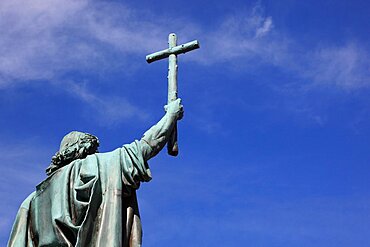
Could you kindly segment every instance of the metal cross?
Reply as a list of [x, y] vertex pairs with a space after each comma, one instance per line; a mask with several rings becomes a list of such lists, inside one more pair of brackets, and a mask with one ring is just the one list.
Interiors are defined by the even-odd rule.
[[[146, 56], [146, 61], [149, 63], [169, 57], [168, 78], [168, 103], [169, 103], [177, 99], [178, 95], [177, 70], [178, 70], [177, 59], [177, 55], [191, 51], [200, 47], [198, 41], [196, 40], [181, 45], [177, 45], [177, 37], [175, 33], [170, 33], [168, 39], [169, 48]], [[176, 123], [173, 131], [170, 137], [167, 145], [168, 153], [173, 156], [178, 156], [177, 127], [177, 123]]]

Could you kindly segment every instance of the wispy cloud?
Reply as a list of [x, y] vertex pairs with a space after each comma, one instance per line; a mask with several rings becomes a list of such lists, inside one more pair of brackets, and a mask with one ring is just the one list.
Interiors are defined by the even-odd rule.
[[264, 21], [262, 26], [260, 27], [256, 30], [256, 34], [255, 37], [257, 38], [262, 36], [266, 34], [271, 30], [273, 26], [272, 23], [272, 19], [271, 17], [267, 17]]
[[[125, 63], [128, 59], [128, 54], [143, 52], [150, 50], [158, 45], [159, 39], [164, 32], [160, 27], [144, 20], [137, 22], [138, 16], [131, 10], [120, 4], [97, 2], [86, 0], [55, 0], [47, 1], [37, 0], [33, 1], [19, 0], [5, 0], [0, 2], [1, 14], [0, 26], [2, 33], [0, 40], [0, 85], [5, 86], [16, 81], [28, 80], [51, 80], [62, 77], [65, 72], [91, 70], [98, 67], [102, 70], [111, 66], [116, 62]], [[111, 61], [117, 52], [121, 54], [120, 60]]]
[[370, 66], [369, 53], [363, 48], [359, 44], [349, 43], [344, 46], [338, 47], [335, 46], [331, 47], [320, 48], [316, 50], [311, 54], [306, 56], [308, 63], [307, 70], [306, 72], [302, 66], [301, 73], [310, 78], [312, 78], [315, 83], [330, 86], [336, 86], [345, 89], [356, 89], [366, 87], [370, 85]]
[[70, 82], [66, 88], [68, 92], [74, 97], [76, 97], [89, 105], [94, 111], [93, 113], [94, 119], [99, 119], [98, 121], [104, 125], [111, 126], [133, 117], [137, 117], [142, 120], [147, 119], [149, 115], [145, 112], [139, 108], [132, 104], [127, 100], [121, 97], [108, 97], [94, 94], [88, 87], [85, 83], [80, 83]]
[[[176, 20], [169, 25], [159, 18], [154, 18], [149, 11], [144, 12], [128, 8], [124, 3], [102, 2], [87, 0], [52, 0], [48, 1], [38, 0], [33, 1], [21, 0], [5, 0], [0, 2], [0, 28], [2, 32], [0, 39], [0, 88], [6, 89], [10, 86], [19, 85], [36, 81], [45, 83], [64, 88], [67, 83], [70, 89], [64, 90], [71, 95], [77, 97], [100, 116], [102, 123], [111, 125], [135, 117], [146, 118], [147, 114], [141, 111], [125, 97], [112, 95], [101, 96], [97, 97], [97, 93], [91, 85], [95, 82], [83, 79], [84, 84], [70, 79], [70, 75], [76, 73], [85, 78], [92, 75], [100, 75], [119, 70], [123, 73], [131, 74], [131, 69], [135, 70], [135, 63], [132, 59], [133, 55], [140, 55], [143, 59], [146, 54], [163, 48], [166, 43], [165, 39], [169, 29], [173, 26], [180, 26]], [[190, 24], [176, 29], [180, 32], [184, 29], [193, 29]]]
[[[96, 2], [88, 0], [53, 0], [47, 1], [5, 0], [0, 2], [1, 14], [0, 28], [3, 32], [0, 38], [0, 88], [16, 82], [59, 79], [67, 73], [75, 71], [90, 73], [96, 69], [102, 70], [116, 68], [118, 63], [127, 63], [130, 54], [134, 54], [151, 52], [163, 47], [163, 35], [168, 32], [168, 27], [164, 27], [166, 22], [160, 18], [144, 18], [141, 12], [129, 8], [121, 3]], [[180, 18], [175, 18], [171, 25], [180, 32], [184, 31], [196, 35], [201, 40], [202, 48], [199, 55], [186, 58], [196, 60], [204, 64], [211, 64], [221, 62], [243, 62], [244, 66], [255, 67], [262, 63], [271, 65], [297, 74], [315, 85], [325, 84], [349, 89], [369, 86], [369, 52], [358, 44], [349, 42], [344, 46], [304, 47], [274, 25], [273, 17], [265, 14], [262, 4], [258, 1], [251, 10], [224, 18], [218, 30], [203, 30], [200, 24], [189, 21], [182, 27]], [[151, 16], [151, 12], [145, 11], [146, 15]]]
[[[0, 182], [2, 190], [6, 188], [12, 187], [12, 184], [18, 184], [20, 183], [34, 186], [37, 181], [41, 181], [44, 175], [43, 171], [52, 157], [47, 157], [47, 154], [52, 154], [53, 152], [45, 147], [38, 145], [37, 138], [30, 140], [25, 140], [15, 143], [9, 142], [7, 143], [3, 141], [0, 144], [0, 174], [6, 174], [6, 176], [0, 176]], [[18, 168], [22, 166], [22, 170]]]
[[23, 81], [60, 79], [64, 74], [76, 71], [90, 73], [96, 69], [100, 71], [112, 68], [117, 68], [117, 63], [124, 64], [133, 63], [130, 55], [135, 54], [143, 55], [163, 48], [168, 30], [175, 29], [179, 32], [187, 29], [187, 33], [192, 33], [196, 28], [191, 22], [187, 24], [181, 23], [177, 17], [169, 24], [165, 18], [161, 18], [147, 10], [135, 10], [128, 7], [122, 2], [100, 2], [89, 0], [52, 0], [48, 1], [38, 0], [31, 1], [23, 0], [2, 0], [0, 4], [0, 26], [2, 33], [0, 40], [0, 86], [4, 87], [15, 82]]
[[211, 64], [228, 61], [237, 63], [242, 60], [244, 65], [251, 66], [256, 66], [256, 63], [266, 62], [274, 64], [281, 61], [288, 46], [288, 40], [279, 35], [274, 30], [273, 17], [265, 15], [261, 5], [258, 2], [252, 9], [228, 17], [224, 17], [219, 29], [206, 33], [202, 38], [202, 49], [207, 50], [203, 53], [203, 57], [198, 56], [193, 58], [205, 64]]
[[[349, 90], [367, 87], [370, 87], [370, 52], [360, 43], [349, 40], [342, 46], [332, 45], [307, 47], [296, 40], [288, 33], [283, 31], [274, 25], [273, 17], [265, 14], [259, 1], [254, 7], [249, 11], [235, 14], [234, 16], [226, 17], [221, 24], [219, 29], [212, 32], [208, 32], [202, 37], [203, 43], [201, 56], [195, 56], [194, 59], [204, 64], [210, 65], [228, 62], [230, 66], [245, 69], [245, 67], [253, 69], [258, 68], [262, 65], [268, 65], [276, 67], [285, 72], [291, 73], [294, 78], [298, 78], [297, 83], [289, 85], [300, 89], [303, 87], [311, 89], [320, 86], [329, 86]], [[320, 43], [319, 39], [316, 43]]]
[[[68, 75], [76, 73], [87, 77], [93, 73], [104, 74], [123, 67], [127, 69], [134, 67], [131, 59], [133, 55], [143, 55], [163, 48], [164, 38], [169, 31], [175, 30], [181, 34], [181, 40], [186, 41], [195, 38], [199, 39], [202, 47], [195, 55], [185, 56], [185, 60], [195, 61], [204, 66], [212, 66], [218, 63], [226, 64], [225, 68], [256, 70], [267, 65], [292, 75], [293, 81], [280, 86], [282, 91], [311, 90], [320, 87], [354, 90], [370, 86], [369, 51], [358, 42], [349, 41], [341, 46], [328, 46], [306, 47], [274, 23], [274, 17], [265, 13], [261, 2], [257, 2], [252, 9], [219, 18], [218, 29], [205, 29], [202, 25], [191, 20], [183, 21], [182, 17], [171, 16], [171, 24], [147, 10], [140, 11], [129, 8], [122, 2], [99, 2], [88, 0], [52, 0], [48, 1], [38, 0], [31, 1], [23, 0], [2, 0], [0, 4], [0, 28], [3, 32], [0, 38], [0, 89], [33, 81], [54, 82], [62, 81], [71, 85], [66, 92], [82, 100], [88, 108], [93, 109], [107, 123], [117, 123], [135, 116], [145, 118], [146, 114], [126, 98], [109, 95], [102, 98], [94, 91], [93, 82], [85, 80], [84, 84], [69, 81]], [[213, 124], [207, 127], [208, 131], [218, 127]], [[323, 122], [318, 117], [317, 122]]]
[[0, 198], [6, 198], [6, 200], [0, 200], [0, 242], [5, 242], [8, 238], [11, 227], [20, 203], [27, 197], [27, 193], [30, 193], [35, 190], [35, 186], [45, 178], [44, 170], [48, 165], [54, 150], [49, 150], [49, 148], [39, 144], [38, 138], [34, 138], [27, 140], [23, 140], [19, 142], [15, 142], [2, 140], [0, 143]]

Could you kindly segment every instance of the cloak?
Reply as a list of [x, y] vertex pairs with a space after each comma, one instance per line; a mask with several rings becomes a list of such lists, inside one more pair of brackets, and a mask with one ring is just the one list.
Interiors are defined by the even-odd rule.
[[7, 247], [65, 246], [72, 247], [84, 247], [88, 246], [101, 247], [140, 247], [142, 242], [142, 231], [136, 194], [141, 182], [151, 180], [151, 174], [147, 163], [142, 154], [142, 145], [139, 140], [107, 153], [98, 153], [88, 156], [84, 159], [78, 159], [59, 169], [37, 186], [35, 191], [22, 203], [17, 215]]

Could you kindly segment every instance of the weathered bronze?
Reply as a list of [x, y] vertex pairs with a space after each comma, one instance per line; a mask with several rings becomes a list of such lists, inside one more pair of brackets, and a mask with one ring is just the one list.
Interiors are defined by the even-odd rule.
[[170, 139], [177, 122], [184, 115], [181, 100], [177, 98], [176, 55], [180, 51], [185, 52], [196, 48], [176, 48], [176, 36], [171, 33], [169, 45], [175, 50], [152, 60], [160, 59], [168, 55], [170, 59], [169, 72], [169, 98], [166, 107], [166, 113], [158, 123], [145, 132], [141, 139], [106, 153], [98, 153], [99, 142], [98, 138], [90, 134], [74, 131], [66, 135], [61, 142], [59, 150], [52, 158], [51, 164], [46, 170], [48, 177], [36, 187], [36, 191], [27, 197], [18, 211], [7, 247], [51, 247], [55, 246], [85, 247], [89, 246], [100, 247], [142, 247], [142, 231], [139, 211], [136, 194], [141, 182], [147, 182], [151, 180], [151, 173], [147, 161], [158, 153]]

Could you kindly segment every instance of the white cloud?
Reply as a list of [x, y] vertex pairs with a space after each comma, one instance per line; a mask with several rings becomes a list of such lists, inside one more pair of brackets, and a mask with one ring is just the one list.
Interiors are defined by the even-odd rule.
[[298, 78], [299, 82], [289, 85], [301, 89], [303, 87], [311, 89], [320, 86], [328, 86], [347, 90], [351, 90], [370, 86], [370, 54], [360, 43], [356, 43], [349, 41], [341, 46], [328, 45], [317, 47], [307, 47], [295, 40], [288, 34], [282, 32], [274, 26], [273, 18], [264, 14], [263, 8], [258, 2], [255, 7], [249, 12], [240, 13], [225, 19], [221, 24], [219, 29], [204, 34], [201, 39], [202, 43], [201, 56], [195, 56], [191, 58], [205, 65], [212, 65], [216, 63], [223, 63], [227, 62], [231, 67], [239, 69], [247, 69], [259, 68], [261, 64], [278, 67], [281, 71], [292, 73], [292, 77]]
[[[42, 181], [42, 173], [39, 175], [39, 171], [47, 167], [49, 160], [50, 162], [51, 157], [46, 156], [54, 153], [44, 147], [38, 145], [37, 137], [31, 140], [24, 140], [19, 143], [6, 142], [2, 141], [0, 144], [0, 174], [8, 174], [5, 176], [0, 176], [0, 187], [3, 188], [7, 187], [12, 184], [22, 183], [30, 185], [35, 185], [35, 181]], [[20, 166], [23, 169], [19, 169]]]
[[277, 50], [276, 43], [270, 43], [271, 38], [266, 39], [265, 36], [268, 36], [271, 32], [273, 28], [273, 22], [270, 16], [265, 17], [255, 8], [250, 12], [232, 16], [225, 19], [221, 24], [219, 29], [209, 32], [201, 36], [202, 48], [202, 56], [197, 56], [193, 58], [205, 64], [210, 64], [234, 60], [238, 61], [241, 59], [250, 61], [254, 58], [267, 59], [265, 58], [278, 55], [271, 52], [271, 49]]
[[[131, 59], [132, 54], [142, 54], [144, 59], [145, 53], [157, 50], [161, 46], [166, 44], [165, 31], [158, 25], [146, 21], [138, 14], [119, 3], [98, 2], [87, 0], [35, 0], [31, 1], [23, 0], [5, 0], [0, 2], [0, 28], [2, 32], [0, 39], [0, 89], [34, 81], [41, 81], [63, 88], [68, 84], [71, 95], [76, 96], [97, 112], [104, 123], [116, 123], [138, 115], [142, 118], [147, 116], [124, 98], [108, 95], [98, 98], [93, 90], [88, 90], [88, 86], [68, 81], [65, 76], [74, 72], [84, 75], [89, 75], [93, 73], [106, 73], [119, 67], [128, 70], [133, 67]], [[87, 85], [93, 82], [86, 82]]]
[[96, 95], [88, 89], [86, 84], [73, 82], [67, 85], [66, 89], [72, 96], [76, 97], [89, 105], [97, 114], [90, 114], [94, 116], [94, 119], [99, 119], [99, 122], [105, 125], [114, 125], [119, 123], [134, 116], [140, 119], [146, 119], [149, 115], [123, 98], [119, 97], [105, 96], [98, 96]]
[[176, 30], [184, 36], [180, 39], [186, 41], [188, 37], [200, 39], [202, 47], [194, 56], [186, 56], [184, 60], [195, 60], [203, 64], [225, 63], [256, 68], [262, 63], [278, 67], [284, 71], [289, 71], [301, 78], [311, 82], [310, 85], [328, 85], [349, 89], [360, 88], [369, 85], [369, 53], [358, 44], [352, 43], [339, 47], [306, 48], [276, 28], [272, 17], [265, 14], [260, 2], [256, 3], [253, 9], [225, 18], [216, 30], [206, 30], [197, 23], [172, 16], [171, 24], [164, 18], [159, 18], [146, 10], [141, 11], [130, 9], [122, 3], [104, 2], [97, 2], [89, 0], [32, 0], [2, 0], [0, 4], [0, 28], [2, 32], [0, 39], [0, 88], [15, 84], [38, 80], [52, 81], [61, 79], [66, 74], [73, 72], [89, 74], [117, 68], [130, 63], [131, 54], [145, 54], [163, 48], [164, 38], [170, 29]]
[[[131, 73], [130, 69], [136, 68], [135, 63], [132, 59], [133, 55], [141, 55], [144, 62], [144, 57], [148, 53], [163, 49], [166, 45], [167, 30], [180, 25], [175, 19], [170, 25], [165, 20], [152, 16], [150, 12], [143, 12], [132, 10], [122, 3], [106, 2], [100, 2], [89, 0], [32, 0], [2, 0], [0, 4], [0, 28], [2, 32], [0, 39], [0, 88], [6, 89], [10, 86], [39, 81], [63, 88], [67, 83], [70, 89], [65, 90], [72, 95], [76, 96], [99, 114], [105, 123], [117, 123], [135, 116], [145, 118], [146, 114], [130, 103], [126, 98], [109, 95], [97, 97], [91, 85], [95, 82], [86, 81], [84, 85], [69, 80], [69, 75], [76, 72], [84, 77], [93, 74], [102, 75], [118, 68], [124, 73]], [[189, 34], [195, 29], [191, 23], [185, 25], [181, 24], [182, 28], [173, 28], [181, 32], [186, 29]]]
[[89, 73], [95, 70], [103, 71], [117, 66], [117, 63], [132, 63], [130, 55], [135, 54], [143, 55], [163, 48], [166, 44], [167, 30], [178, 26], [177, 31], [188, 30], [190, 34], [194, 28], [191, 23], [184, 25], [175, 20], [169, 24], [164, 20], [154, 16], [149, 12], [137, 11], [129, 8], [122, 3], [106, 2], [100, 2], [89, 0], [35, 0], [31, 1], [25, 0], [2, 0], [0, 4], [0, 28], [2, 32], [0, 39], [0, 87], [6, 87], [16, 82], [38, 80], [51, 80], [60, 79], [66, 73], [75, 71]]
[[35, 186], [44, 179], [46, 175], [44, 172], [50, 161], [54, 150], [50, 150], [49, 148], [39, 144], [38, 137], [18, 142], [14, 142], [10, 140], [0, 140], [0, 198], [5, 199], [0, 201], [0, 242], [8, 239], [11, 227], [15, 218], [17, 210], [21, 203], [31, 192], [35, 190]]
[[260, 27], [256, 30], [256, 34], [255, 37], [257, 38], [265, 35], [271, 30], [273, 26], [272, 23], [272, 19], [271, 17], [267, 17], [264, 21], [262, 26]]
[[308, 58], [309, 61], [308, 70], [305, 75], [313, 79], [316, 84], [331, 85], [346, 89], [357, 89], [370, 85], [370, 65], [369, 54], [359, 46], [355, 44], [349, 44], [339, 47], [330, 47], [319, 49]]

